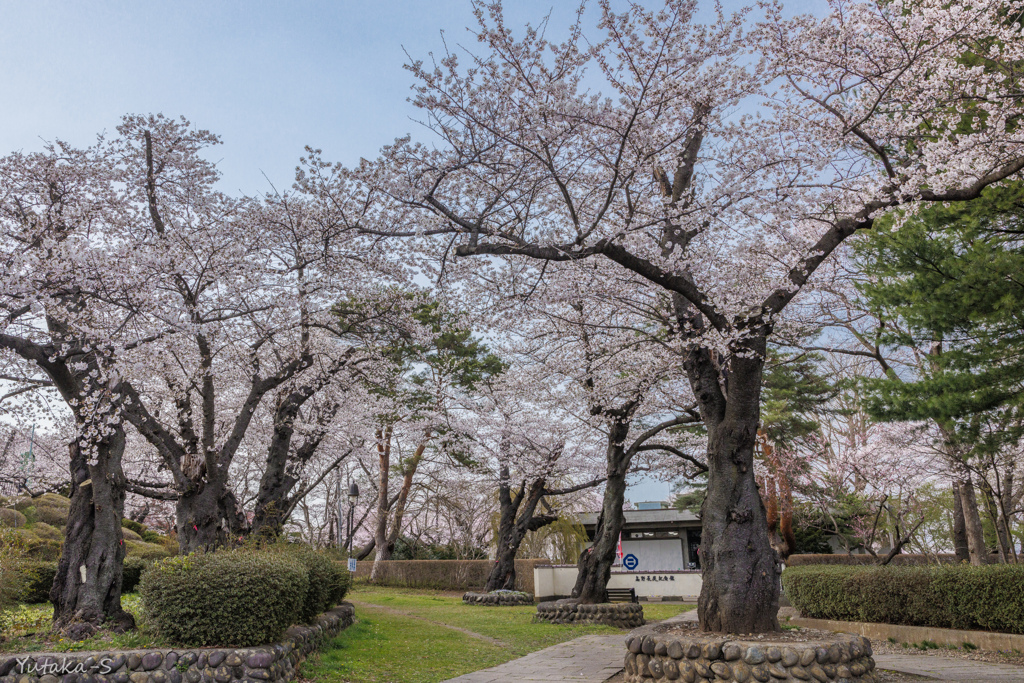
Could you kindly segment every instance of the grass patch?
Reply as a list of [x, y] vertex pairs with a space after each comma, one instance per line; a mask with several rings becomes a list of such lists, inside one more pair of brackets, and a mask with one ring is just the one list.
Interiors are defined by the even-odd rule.
[[505, 662], [512, 657], [502, 648], [444, 627], [431, 627], [418, 619], [396, 615], [383, 610], [362, 608], [357, 610], [358, 621], [331, 641], [319, 655], [304, 663], [302, 677], [322, 683], [341, 682], [378, 683], [433, 683]]
[[[320, 654], [310, 659], [303, 667], [303, 677], [322, 683], [379, 683], [399, 681], [406, 683], [431, 683], [497, 665], [549, 646], [589, 634], [624, 635], [624, 631], [605, 626], [568, 626], [533, 622], [536, 606], [495, 607], [463, 605], [460, 594], [436, 591], [357, 586], [348, 598], [361, 604], [356, 607], [357, 622], [334, 639]], [[645, 617], [649, 619], [665, 619], [693, 608], [687, 605], [669, 604], [644, 604]], [[464, 629], [500, 641], [500, 646], [444, 626]]]
[[136, 618], [137, 629], [124, 634], [117, 634], [102, 630], [90, 638], [77, 642], [62, 638], [50, 632], [53, 608], [50, 603], [19, 605], [2, 615], [3, 629], [7, 639], [0, 642], [0, 652], [68, 652], [119, 649], [134, 649], [168, 647], [167, 643], [147, 625], [139, 594], [122, 595], [122, 607]]

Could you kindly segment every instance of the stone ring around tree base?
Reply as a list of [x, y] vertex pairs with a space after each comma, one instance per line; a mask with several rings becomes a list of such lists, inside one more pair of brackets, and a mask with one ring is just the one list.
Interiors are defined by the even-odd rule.
[[601, 624], [621, 628], [636, 628], [644, 625], [643, 609], [641, 605], [636, 603], [615, 603], [581, 604], [571, 598], [549, 602], [543, 602], [538, 605], [534, 621], [562, 624]]
[[494, 591], [496, 592], [484, 593], [468, 592], [463, 595], [462, 599], [464, 604], [495, 606], [514, 606], [531, 605], [535, 602], [533, 594], [516, 591]]
[[625, 658], [625, 682], [630, 683], [647, 683], [653, 679], [697, 683], [712, 681], [719, 683], [761, 683], [787, 681], [866, 683], [876, 681], [871, 646], [867, 638], [849, 634], [837, 634], [800, 640], [781, 634], [773, 642], [772, 633], [746, 637], [673, 630], [660, 632], [655, 628], [647, 627], [631, 634], [626, 641], [628, 652]]

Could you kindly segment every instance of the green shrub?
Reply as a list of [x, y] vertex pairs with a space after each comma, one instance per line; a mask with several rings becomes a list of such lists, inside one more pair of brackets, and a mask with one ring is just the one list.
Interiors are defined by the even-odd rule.
[[122, 527], [122, 536], [125, 541], [134, 541], [143, 542], [143, 538], [137, 533], [131, 529], [126, 527]]
[[127, 518], [123, 518], [121, 524], [122, 528], [129, 529], [140, 536], [145, 529], [145, 525], [141, 523]]
[[1024, 565], [990, 565], [978, 567], [963, 565], [943, 565], [927, 567], [810, 566], [790, 567], [783, 572], [783, 584], [790, 602], [807, 617], [964, 629], [977, 629], [1024, 634]]
[[27, 520], [24, 514], [14, 509], [6, 508], [0, 508], [0, 527], [9, 527], [16, 528], [25, 526]]
[[44, 603], [49, 601], [49, 594], [54, 581], [57, 570], [57, 561], [25, 561], [20, 568], [23, 581], [21, 600], [26, 603]]
[[141, 579], [142, 573], [153, 563], [138, 557], [126, 557], [123, 564], [122, 590], [122, 594], [130, 593], [136, 590]]
[[[786, 560], [787, 567], [814, 565], [875, 565], [877, 561], [874, 557], [868, 554], [820, 554], [804, 553], [790, 555]], [[922, 554], [902, 553], [895, 556], [889, 564], [896, 566], [932, 566], [936, 564], [959, 564], [954, 554]]]
[[286, 553], [257, 552], [245, 550], [188, 555], [159, 561], [143, 573], [140, 590], [147, 615], [163, 635], [181, 646], [249, 646], [269, 643], [278, 639], [287, 627], [299, 621], [309, 586], [308, 573], [302, 564]]
[[63, 540], [64, 535], [61, 530], [44, 522], [39, 521], [33, 524], [26, 530], [30, 530], [35, 536], [43, 540], [59, 542]]
[[127, 555], [147, 560], [153, 560], [167, 558], [173, 554], [166, 546], [159, 544], [147, 543], [143, 541], [127, 540], [126, 538], [125, 542]]
[[294, 558], [304, 566], [308, 572], [309, 586], [300, 616], [302, 623], [312, 623], [318, 615], [332, 608], [341, 602], [349, 587], [349, 572], [337, 562], [328, 551], [320, 550], [304, 544], [294, 543], [277, 543], [263, 546], [262, 552], [270, 552], [283, 553]]
[[163, 544], [166, 537], [144, 528], [140, 533], [142, 540], [148, 543]]
[[25, 551], [24, 545], [20, 537], [12, 530], [0, 527], [0, 613], [10, 607], [21, 598], [24, 586], [24, 577], [21, 569], [22, 561]]

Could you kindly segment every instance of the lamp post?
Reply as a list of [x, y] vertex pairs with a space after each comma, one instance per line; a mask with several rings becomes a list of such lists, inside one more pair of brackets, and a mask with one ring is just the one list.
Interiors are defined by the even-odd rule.
[[350, 484], [348, 495], [349, 506], [347, 523], [348, 543], [348, 553], [351, 557], [354, 532], [354, 509], [359, 497], [359, 488], [354, 482]]

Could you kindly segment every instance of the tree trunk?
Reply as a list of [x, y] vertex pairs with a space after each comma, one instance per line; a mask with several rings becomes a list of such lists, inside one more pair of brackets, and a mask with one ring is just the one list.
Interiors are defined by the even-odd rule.
[[125, 554], [121, 524], [124, 509], [125, 481], [121, 466], [125, 443], [124, 431], [119, 428], [99, 445], [95, 464], [91, 465], [75, 440], [69, 446], [71, 483], [71, 500], [63, 548], [49, 597], [54, 606], [53, 628], [78, 641], [93, 634], [104, 621], [119, 633], [134, 627], [134, 618], [121, 607], [122, 564]]
[[980, 566], [988, 563], [988, 554], [984, 538], [984, 533], [976, 498], [974, 486], [969, 473], [960, 481], [958, 486], [964, 518], [971, 565]]
[[625, 476], [629, 466], [629, 459], [623, 446], [629, 431], [629, 421], [613, 421], [610, 426], [607, 451], [607, 477], [601, 512], [598, 518], [593, 545], [582, 553], [579, 559], [577, 580], [571, 595], [585, 605], [607, 602], [607, 586], [614, 563], [619, 538], [624, 521], [623, 506], [626, 487]]
[[390, 452], [392, 428], [389, 424], [384, 430], [378, 429], [376, 433], [379, 464], [378, 498], [376, 511], [377, 515], [374, 538], [376, 550], [376, 554], [370, 576], [371, 583], [377, 578], [379, 563], [390, 559], [392, 548], [387, 547], [387, 525], [390, 508], [388, 498], [388, 492], [390, 461]]
[[[780, 562], [770, 542], [765, 509], [754, 477], [753, 456], [760, 411], [761, 379], [765, 349], [765, 338], [751, 340], [747, 353], [735, 353], [729, 363], [727, 400], [719, 413], [702, 408], [701, 414], [708, 429], [708, 488], [702, 511], [701, 559], [703, 583], [698, 605], [700, 628], [705, 631], [735, 633], [754, 633], [779, 631], [777, 617], [780, 591]], [[706, 379], [703, 375], [695, 378], [688, 368], [699, 399]]]
[[240, 516], [235, 496], [218, 476], [209, 476], [208, 480], [198, 482], [195, 487], [179, 495], [176, 505], [176, 514], [178, 538], [180, 553], [184, 555], [196, 551], [211, 551], [229, 544], [237, 537], [241, 537], [245, 532], [245, 518]]
[[960, 483], [955, 480], [952, 482], [953, 502], [953, 514], [952, 537], [957, 563], [970, 562], [971, 557], [968, 545], [968, 539], [966, 529], [966, 524], [960, 492]]
[[[513, 499], [508, 483], [503, 483], [499, 489], [500, 518], [496, 547], [496, 559], [485, 586], [485, 592], [502, 589], [507, 590], [515, 590], [516, 575], [515, 559], [522, 542], [528, 532], [539, 529], [557, 520], [557, 516], [553, 515], [533, 516], [537, 505], [543, 496], [546, 481], [542, 479], [533, 481], [527, 493], [524, 482]], [[503, 473], [503, 482], [507, 482], [507, 469]]]

